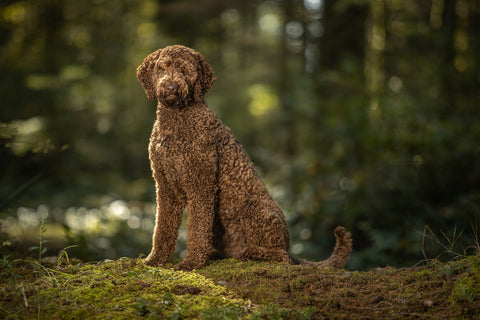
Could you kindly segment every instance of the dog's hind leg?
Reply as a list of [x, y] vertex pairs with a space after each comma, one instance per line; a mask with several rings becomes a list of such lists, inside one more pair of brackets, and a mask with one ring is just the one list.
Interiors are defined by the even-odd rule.
[[265, 261], [286, 262], [291, 264], [293, 263], [292, 258], [286, 250], [282, 249], [274, 249], [262, 247], [254, 246], [248, 246], [242, 249], [239, 253], [238, 259], [243, 260], [252, 260]]

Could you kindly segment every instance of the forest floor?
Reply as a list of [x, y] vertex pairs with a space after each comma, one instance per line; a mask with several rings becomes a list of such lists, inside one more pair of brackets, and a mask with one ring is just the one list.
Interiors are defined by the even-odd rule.
[[54, 263], [20, 260], [10, 260], [5, 257], [0, 262], [0, 319], [259, 319], [480, 319], [480, 255], [470, 256], [463, 259], [444, 263], [432, 261], [410, 268], [380, 268], [369, 271], [352, 271], [323, 269], [262, 262], [241, 262], [233, 260], [214, 261], [203, 269], [192, 272], [174, 271], [172, 267], [156, 268], [145, 266], [141, 259], [122, 258], [115, 261], [107, 260], [96, 263], [82, 263], [63, 255], [61, 260]]

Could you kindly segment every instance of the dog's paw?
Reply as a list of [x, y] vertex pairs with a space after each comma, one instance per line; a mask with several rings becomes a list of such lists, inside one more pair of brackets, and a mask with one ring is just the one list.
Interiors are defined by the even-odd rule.
[[155, 254], [150, 253], [144, 261], [145, 264], [149, 266], [159, 266], [163, 265], [160, 258]]
[[144, 264], [150, 266], [154, 266], [154, 267], [159, 265], [160, 264], [152, 260], [145, 259]]

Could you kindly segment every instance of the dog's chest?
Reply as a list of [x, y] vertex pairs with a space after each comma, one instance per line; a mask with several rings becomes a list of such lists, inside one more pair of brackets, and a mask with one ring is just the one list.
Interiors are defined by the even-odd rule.
[[152, 167], [161, 166], [164, 172], [174, 171], [175, 175], [179, 174], [183, 175], [187, 172], [194, 174], [201, 164], [203, 156], [207, 151], [208, 147], [203, 139], [189, 130], [177, 130], [166, 128], [157, 128], [154, 128], [150, 141], [149, 150], [150, 159], [152, 163]]
[[176, 132], [165, 130], [159, 130], [155, 133], [152, 133], [149, 149], [150, 159], [153, 162], [160, 163], [164, 166], [175, 167], [183, 164], [186, 160], [193, 143], [187, 141], [183, 141], [182, 137]]

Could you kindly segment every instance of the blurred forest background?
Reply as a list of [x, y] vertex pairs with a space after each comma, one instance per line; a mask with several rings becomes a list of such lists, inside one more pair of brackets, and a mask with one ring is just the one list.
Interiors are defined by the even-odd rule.
[[[150, 52], [170, 44], [184, 44], [200, 51], [214, 68], [217, 80], [205, 100], [244, 145], [275, 199], [284, 210], [291, 228], [293, 254], [318, 261], [329, 254], [333, 245], [332, 229], [340, 223], [353, 232], [354, 252], [347, 268], [362, 269], [385, 265], [408, 266], [446, 251], [439, 243], [460, 254], [474, 254], [480, 213], [480, 0], [228, 0], [85, 0], [1, 0], [0, 13], [0, 254], [20, 257], [36, 254], [27, 249], [38, 243], [42, 218], [48, 227], [41, 239], [48, 239], [46, 256], [56, 255], [63, 247], [75, 245], [68, 254], [87, 261], [124, 256], [135, 257], [149, 252], [154, 220], [154, 188], [146, 148], [155, 116], [155, 102], [148, 101], [136, 77], [136, 68]], [[185, 230], [181, 232], [175, 259], [185, 253]]]

